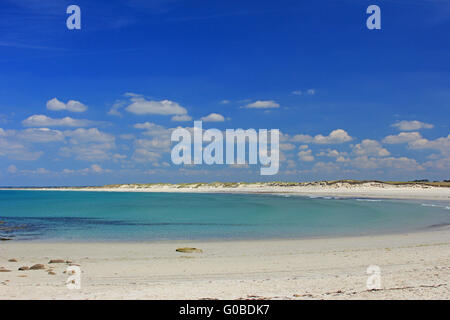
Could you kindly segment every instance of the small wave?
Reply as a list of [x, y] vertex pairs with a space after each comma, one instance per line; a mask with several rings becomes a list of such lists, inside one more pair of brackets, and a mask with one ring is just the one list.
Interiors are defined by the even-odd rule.
[[373, 202], [380, 202], [383, 200], [377, 199], [356, 199], [356, 201], [360, 201]]
[[[431, 204], [422, 203], [421, 205], [427, 207], [436, 207], [443, 208], [445, 207], [441, 205]], [[448, 208], [450, 207], [446, 207], [444, 208]]]

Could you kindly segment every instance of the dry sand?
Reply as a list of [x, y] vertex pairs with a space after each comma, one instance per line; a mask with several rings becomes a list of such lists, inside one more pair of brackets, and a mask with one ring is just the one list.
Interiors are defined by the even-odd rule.
[[[0, 273], [0, 299], [198, 299], [207, 298], [230, 299], [250, 298], [291, 299], [450, 299], [450, 228], [437, 231], [405, 234], [327, 239], [206, 242], [120, 243], [64, 243], [0, 242], [0, 266], [13, 271]], [[70, 290], [65, 286], [67, 264], [48, 264], [50, 259], [70, 259], [81, 267], [81, 290]], [[366, 270], [369, 265], [378, 265], [381, 269], [381, 290], [371, 291], [366, 289]], [[53, 267], [54, 276], [43, 270], [18, 271], [18, 267], [42, 264]], [[177, 253], [177, 247], [199, 247], [204, 253]], [[19, 262], [8, 262], [14, 258]]]
[[360, 197], [367, 198], [419, 199], [437, 200], [450, 201], [450, 187], [439, 187], [416, 184], [400, 185], [395, 185], [377, 182], [370, 182], [358, 184], [341, 183], [330, 184], [326, 182], [315, 182], [294, 186], [272, 185], [268, 183], [238, 184], [230, 187], [223, 183], [211, 184], [188, 184], [182, 185], [172, 184], [161, 184], [147, 185], [127, 184], [114, 187], [65, 188], [56, 188], [48, 189], [44, 188], [32, 189], [33, 190], [72, 191], [93, 191], [116, 192], [164, 192], [187, 193], [263, 193], [290, 194], [308, 196]]

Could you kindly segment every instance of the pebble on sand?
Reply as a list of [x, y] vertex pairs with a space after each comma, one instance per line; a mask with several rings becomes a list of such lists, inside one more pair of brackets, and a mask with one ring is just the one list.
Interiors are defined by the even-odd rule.
[[189, 253], [202, 253], [203, 251], [203, 250], [196, 248], [184, 247], [186, 248], [178, 248], [177, 247], [176, 252]]
[[58, 259], [52, 259], [54, 260], [50, 260], [49, 263], [50, 264], [62, 263], [66, 263], [66, 260]]
[[42, 264], [36, 264], [32, 266], [31, 265], [30, 270], [40, 270], [45, 269], [45, 266]]
[[0, 267], [0, 272], [9, 272], [12, 271], [4, 268], [5, 267]]
[[23, 267], [19, 267], [18, 270], [21, 271], [26, 271], [30, 269], [28, 266], [21, 266]]
[[18, 260], [14, 258], [12, 259], [7, 260], [10, 262], [18, 262]]

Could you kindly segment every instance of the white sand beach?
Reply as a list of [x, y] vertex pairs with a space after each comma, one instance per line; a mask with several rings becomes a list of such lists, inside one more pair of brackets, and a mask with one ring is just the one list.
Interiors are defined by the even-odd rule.
[[444, 187], [422, 184], [412, 184], [403, 183], [398, 185], [374, 181], [358, 183], [338, 182], [322, 181], [324, 182], [296, 183], [291, 185], [287, 183], [201, 183], [179, 184], [126, 184], [110, 186], [96, 187], [66, 188], [28, 188], [28, 190], [76, 191], [130, 192], [172, 192], [176, 193], [180, 192], [187, 193], [263, 193], [286, 194], [309, 196], [353, 197], [370, 198], [413, 199], [424, 199], [450, 201], [450, 188], [446, 182]]
[[[418, 233], [341, 238], [298, 240], [233, 241], [225, 242], [196, 242], [184, 241], [157, 243], [67, 243], [0, 242], [0, 267], [11, 272], [0, 272], [0, 299], [321, 299], [450, 299], [450, 229], [444, 227], [440, 230]], [[51, 259], [69, 260], [81, 267], [81, 290], [69, 290], [65, 284], [67, 263], [48, 264]], [[366, 283], [368, 277], [366, 270], [369, 265], [378, 265], [381, 271], [381, 290], [367, 290]], [[180, 247], [193, 247], [201, 249], [203, 253], [181, 253], [174, 251]], [[29, 266], [43, 263], [45, 270], [18, 271], [18, 267]]]

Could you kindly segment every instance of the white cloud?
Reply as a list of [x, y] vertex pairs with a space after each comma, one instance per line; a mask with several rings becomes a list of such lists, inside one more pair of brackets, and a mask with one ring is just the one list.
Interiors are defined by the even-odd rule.
[[115, 137], [109, 134], [102, 132], [96, 128], [85, 129], [83, 128], [79, 128], [73, 131], [68, 130], [64, 132], [65, 136], [69, 137], [71, 143], [77, 145], [85, 143], [92, 143], [90, 142], [99, 143], [107, 143], [114, 144], [115, 140]]
[[162, 156], [160, 153], [143, 149], [136, 149], [134, 153], [132, 158], [134, 161], [141, 162], [155, 162], [157, 163]]
[[11, 174], [13, 174], [17, 173], [18, 170], [16, 166], [15, 165], [11, 165], [7, 168], [7, 172]]
[[178, 122], [182, 122], [191, 121], [192, 119], [192, 117], [188, 115], [176, 115], [171, 118], [171, 121]]
[[139, 139], [135, 141], [135, 146], [136, 144], [137, 149], [143, 149], [150, 150], [161, 149], [166, 151], [170, 151], [171, 141], [170, 139], [166, 139], [163, 137], [155, 137], [152, 139]]
[[122, 116], [122, 115], [119, 111], [119, 109], [126, 105], [128, 103], [125, 101], [117, 100], [113, 105], [110, 110], [109, 110], [107, 114], [109, 115], [116, 116]]
[[153, 114], [164, 115], [187, 115], [187, 110], [176, 102], [168, 100], [155, 101], [153, 100], [146, 100], [143, 96], [132, 94], [133, 95], [128, 94], [132, 103], [126, 107], [126, 111], [139, 115]]
[[302, 95], [302, 91], [300, 90], [294, 90], [292, 93], [292, 94], [297, 95]]
[[33, 161], [39, 159], [43, 153], [42, 151], [33, 151], [29, 150], [26, 146], [19, 142], [15, 141], [11, 139], [0, 136], [0, 157], [4, 156], [11, 159], [27, 161]]
[[108, 169], [104, 169], [98, 164], [92, 164], [91, 166], [86, 168], [77, 170], [69, 169], [64, 169], [60, 172], [65, 175], [70, 174], [79, 174], [83, 175], [92, 174], [99, 174], [112, 172], [112, 171]]
[[280, 150], [287, 151], [295, 149], [295, 145], [294, 145], [290, 143], [282, 143], [279, 145], [280, 149]]
[[272, 100], [268, 100], [262, 101], [263, 100], [259, 100], [252, 103], [250, 103], [243, 107], [244, 108], [251, 108], [262, 109], [275, 108], [279, 108], [280, 106], [279, 104]]
[[70, 117], [66, 117], [61, 119], [56, 119], [48, 117], [44, 115], [33, 115], [22, 121], [22, 125], [29, 127], [86, 127], [95, 123], [89, 120], [81, 119], [74, 119]]
[[397, 135], [391, 135], [387, 136], [383, 139], [383, 143], [392, 144], [397, 144], [406, 143], [418, 140], [423, 138], [419, 132], [402, 132]]
[[294, 142], [308, 143], [323, 144], [338, 144], [347, 142], [353, 139], [345, 130], [341, 129], [336, 129], [331, 132], [328, 136], [324, 136], [320, 134], [313, 137], [309, 135], [301, 134], [296, 135], [292, 137], [291, 141]]
[[138, 123], [134, 125], [134, 128], [138, 129], [145, 130], [144, 134], [146, 135], [153, 136], [168, 136], [170, 140], [170, 134], [172, 130], [160, 125], [158, 125], [154, 123], [148, 122], [144, 122], [146, 123]]
[[308, 89], [307, 92], [309, 95], [314, 95], [316, 93], [315, 89]]
[[438, 150], [444, 155], [450, 155], [450, 135], [446, 136], [448, 137], [443, 137], [433, 140], [429, 140], [424, 138], [409, 142], [408, 145], [411, 149], [431, 149]]
[[115, 137], [109, 134], [102, 132], [96, 128], [87, 129], [79, 128], [79, 129], [64, 132], [65, 136], [69, 138], [70, 145], [60, 148], [60, 154], [65, 157], [74, 157], [78, 160], [89, 161], [101, 161], [110, 159], [112, 157], [111, 150], [115, 149]]
[[434, 127], [434, 125], [418, 121], [416, 121], [418, 120], [410, 121], [403, 120], [391, 125], [392, 127], [396, 127], [398, 130], [405, 131], [411, 131], [423, 129], [430, 129]]
[[60, 111], [64, 110], [72, 112], [84, 112], [88, 109], [85, 105], [78, 101], [72, 100], [70, 100], [66, 103], [60, 101], [56, 98], [52, 98], [54, 99], [49, 100], [46, 105], [48, 110], [56, 111]]
[[229, 104], [230, 102], [230, 100], [225, 99], [219, 102], [222, 104]]
[[399, 158], [392, 157], [378, 158], [372, 157], [363, 156], [353, 159], [351, 163], [354, 167], [362, 169], [377, 169], [381, 168], [390, 169], [394, 169], [397, 171], [412, 171], [425, 170], [415, 159], [411, 159], [406, 157], [397, 157]]
[[366, 139], [361, 142], [362, 143], [357, 144], [353, 147], [353, 151], [356, 155], [361, 156], [370, 156], [368, 155], [383, 157], [390, 155], [390, 152], [384, 148], [383, 148], [379, 142], [375, 140]]
[[315, 159], [313, 155], [311, 150], [303, 150], [298, 152], [298, 156], [301, 161], [310, 162], [314, 161]]
[[220, 115], [222, 114], [214, 113], [212, 113], [206, 116], [201, 118], [202, 121], [207, 122], [224, 122], [225, 120], [224, 116]]
[[58, 130], [54, 130], [46, 128], [30, 128], [25, 130], [17, 132], [17, 137], [24, 140], [37, 143], [60, 142], [64, 141], [65, 138], [63, 133]]

